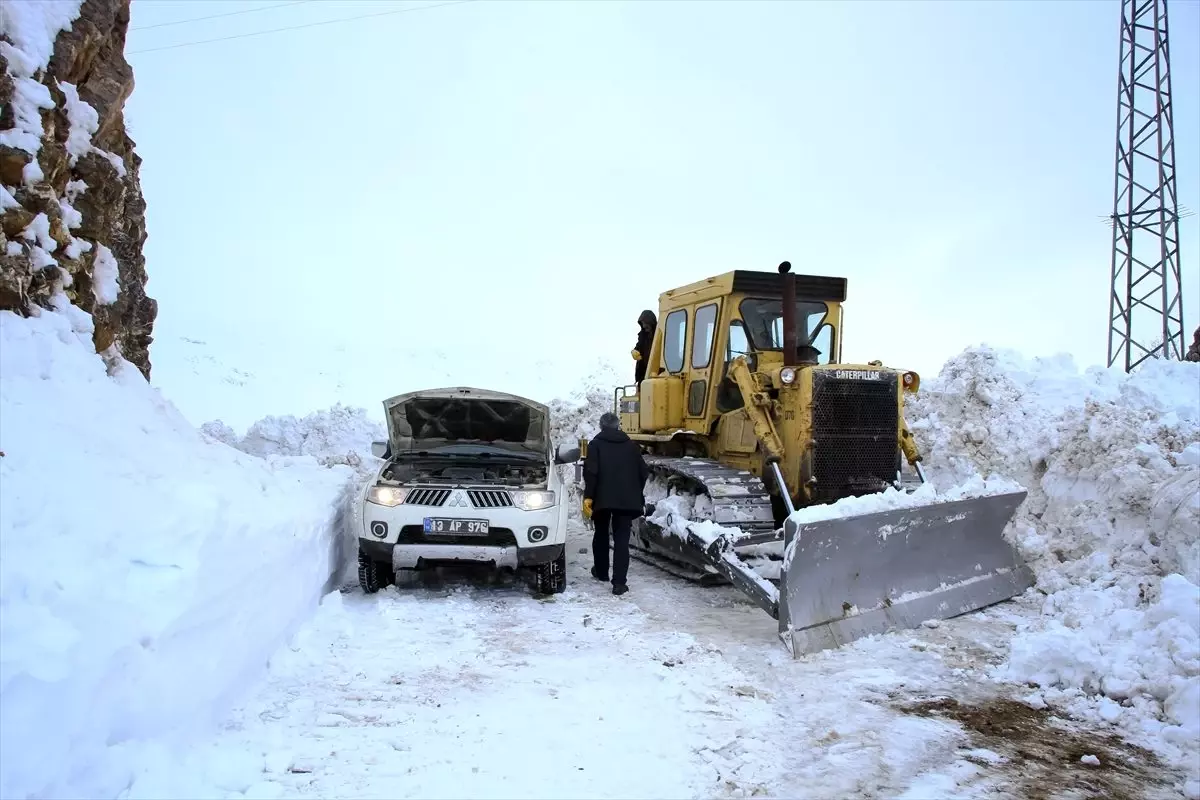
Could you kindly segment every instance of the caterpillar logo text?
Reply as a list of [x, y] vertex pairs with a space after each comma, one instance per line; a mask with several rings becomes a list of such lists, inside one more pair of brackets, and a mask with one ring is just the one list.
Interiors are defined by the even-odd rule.
[[880, 380], [882, 372], [878, 371], [856, 370], [835, 370], [835, 377], [839, 379], [864, 380]]

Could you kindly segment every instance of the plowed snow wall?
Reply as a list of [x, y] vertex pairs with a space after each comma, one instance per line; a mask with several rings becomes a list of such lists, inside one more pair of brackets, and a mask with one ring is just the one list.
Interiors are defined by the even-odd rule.
[[322, 467], [313, 458], [255, 458], [201, 435], [126, 361], [112, 351], [102, 359], [93, 351], [91, 317], [63, 301], [58, 310], [31, 319], [0, 313], [0, 624], [0, 797], [115, 796], [130, 783], [138, 749], [151, 743], [192, 736], [217, 722], [264, 671], [269, 658], [314, 611], [344, 553], [340, 537], [355, 473], [347, 466]]

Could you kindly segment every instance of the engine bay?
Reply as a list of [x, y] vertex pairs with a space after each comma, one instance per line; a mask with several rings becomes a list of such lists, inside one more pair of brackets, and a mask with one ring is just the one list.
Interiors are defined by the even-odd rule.
[[399, 484], [424, 483], [459, 485], [499, 485], [517, 487], [544, 487], [548, 481], [547, 466], [540, 464], [488, 463], [436, 460], [406, 460], [387, 464], [381, 475], [382, 480]]

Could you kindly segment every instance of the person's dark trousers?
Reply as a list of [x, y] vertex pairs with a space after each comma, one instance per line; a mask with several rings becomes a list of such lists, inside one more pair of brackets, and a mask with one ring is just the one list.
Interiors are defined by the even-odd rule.
[[632, 522], [636, 515], [605, 510], [594, 512], [592, 517], [595, 528], [592, 546], [596, 571], [599, 576], [604, 577], [609, 574], [609, 555], [610, 525], [613, 554], [612, 585], [626, 585], [630, 558], [629, 545]]

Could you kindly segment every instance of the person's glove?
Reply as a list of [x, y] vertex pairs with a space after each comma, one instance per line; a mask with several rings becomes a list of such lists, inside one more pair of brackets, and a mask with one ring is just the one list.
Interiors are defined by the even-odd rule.
[[585, 518], [591, 519], [592, 515], [593, 499], [584, 499], [582, 503], [582, 512]]
[[633, 360], [637, 361], [641, 361], [641, 356], [640, 352], [636, 349], [635, 349], [630, 352]]

